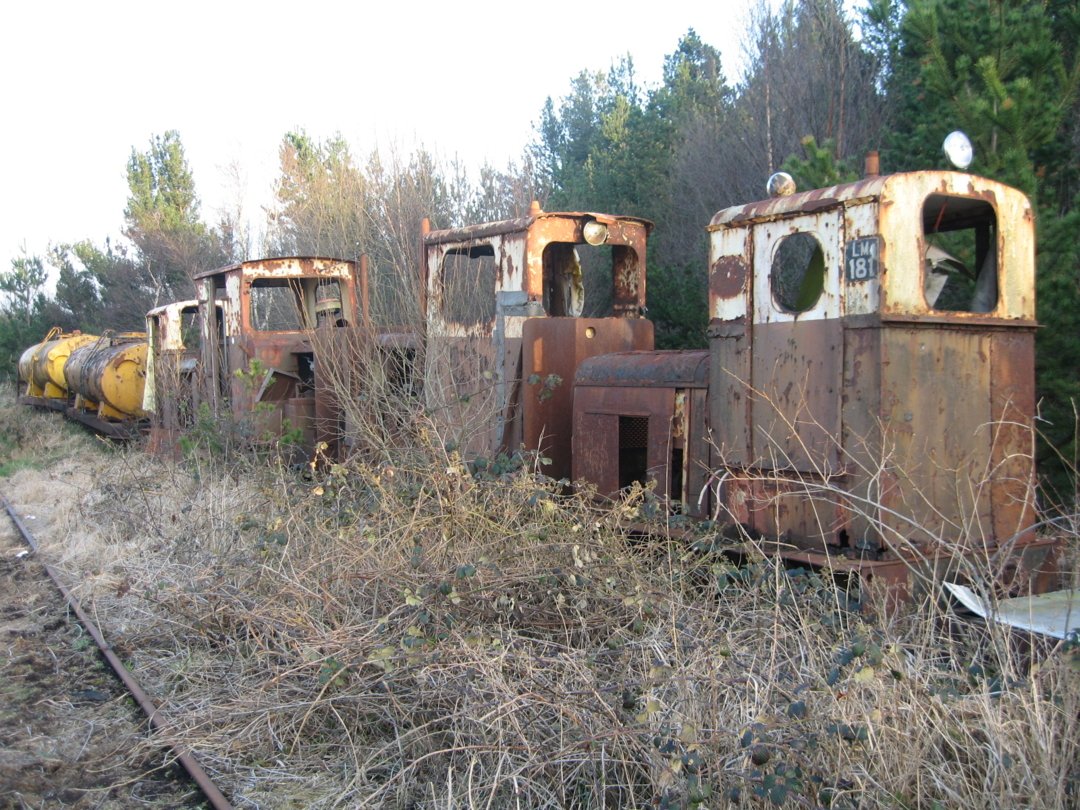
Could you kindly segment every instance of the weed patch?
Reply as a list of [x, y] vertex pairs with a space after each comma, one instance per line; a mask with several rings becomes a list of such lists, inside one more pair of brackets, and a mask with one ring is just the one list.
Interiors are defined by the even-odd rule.
[[762, 557], [734, 564], [714, 539], [632, 538], [649, 495], [641, 490], [607, 510], [537, 474], [529, 460], [469, 465], [441, 446], [383, 461], [314, 465], [301, 471], [263, 459], [238, 472], [207, 457], [177, 468], [142, 459], [115, 466], [100, 486], [110, 493], [107, 511], [88, 510], [113, 522], [114, 536], [143, 535], [117, 567], [126, 589], [95, 592], [95, 608], [123, 625], [134, 668], [169, 701], [173, 735], [230, 776], [235, 794], [254, 802], [394, 806], [708, 807], [736, 801], [763, 806], [1064, 806], [1075, 799], [1080, 683], [1062, 647], [1035, 645], [1011, 631], [961, 619], [932, 598], [899, 615], [875, 614], [857, 592], [811, 570], [787, 570]]

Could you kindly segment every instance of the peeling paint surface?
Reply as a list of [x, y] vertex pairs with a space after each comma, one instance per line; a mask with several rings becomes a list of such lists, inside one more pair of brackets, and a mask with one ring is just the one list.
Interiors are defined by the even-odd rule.
[[[1004, 541], [1029, 538], [1035, 510], [1027, 495], [1034, 471], [1032, 450], [1034, 303], [1034, 230], [1030, 204], [1020, 192], [989, 180], [955, 172], [921, 172], [886, 176], [725, 209], [710, 223], [710, 425], [716, 443], [712, 465], [726, 484], [716, 492], [727, 510], [759, 531], [809, 549], [855, 549], [887, 559], [910, 546], [928, 554], [946, 538], [953, 549], [973, 550]], [[785, 300], [775, 286], [777, 258], [786, 240], [799, 233], [812, 235], [821, 249], [825, 273], [815, 300], [808, 284]], [[806, 497], [807, 489], [828, 488], [837, 503], [824, 505]], [[969, 297], [942, 298], [934, 281], [957, 287]], [[753, 267], [753, 282], [740, 288], [737, 279], [743, 261]], [[944, 266], [930, 262], [931, 247], [952, 257]]]
[[[425, 234], [424, 248], [427, 283], [427, 340], [424, 393], [429, 408], [443, 419], [464, 453], [486, 455], [517, 448], [540, 449], [551, 461], [549, 475], [570, 475], [570, 391], [577, 364], [585, 357], [602, 352], [652, 347], [652, 325], [643, 319], [646, 289], [646, 240], [652, 224], [640, 219], [581, 212], [547, 213], [535, 206], [528, 217]], [[598, 267], [601, 281], [606, 284], [611, 305], [603, 318], [583, 318], [580, 311], [585, 255], [600, 248], [610, 256], [610, 265]], [[474, 273], [478, 283], [470, 285], [456, 279], [460, 273]], [[472, 304], [455, 299], [464, 292]]]

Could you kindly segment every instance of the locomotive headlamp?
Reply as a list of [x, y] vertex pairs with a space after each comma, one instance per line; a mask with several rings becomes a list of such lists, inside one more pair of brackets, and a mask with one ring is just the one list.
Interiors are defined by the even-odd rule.
[[607, 241], [608, 235], [608, 227], [604, 224], [595, 220], [591, 220], [583, 226], [583, 238], [589, 245], [596, 246], [603, 244]]
[[796, 192], [796, 185], [794, 180], [791, 175], [785, 172], [777, 172], [770, 176], [767, 183], [767, 194], [771, 197], [784, 196], [788, 196]]
[[953, 131], [944, 139], [943, 148], [945, 153], [950, 162], [958, 169], [965, 170], [971, 165], [973, 158], [973, 147], [968, 137], [962, 131]]

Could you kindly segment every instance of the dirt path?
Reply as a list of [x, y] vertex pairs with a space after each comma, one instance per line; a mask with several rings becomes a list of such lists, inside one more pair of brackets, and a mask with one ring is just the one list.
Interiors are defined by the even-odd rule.
[[[5, 511], [0, 510], [0, 808], [161, 808], [199, 805], [199, 794], [178, 770], [165, 766], [166, 754], [147, 750], [141, 743], [145, 740], [146, 721], [85, 632], [65, 609], [64, 601], [40, 563], [29, 552]], [[21, 512], [32, 532], [37, 521]]]

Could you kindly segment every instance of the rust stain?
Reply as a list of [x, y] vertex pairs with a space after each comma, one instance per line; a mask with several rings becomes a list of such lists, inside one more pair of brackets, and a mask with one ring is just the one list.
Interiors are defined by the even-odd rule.
[[725, 255], [720, 257], [713, 263], [709, 277], [710, 291], [714, 297], [726, 299], [743, 294], [749, 274], [749, 269], [745, 260], [740, 256]]

